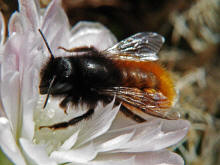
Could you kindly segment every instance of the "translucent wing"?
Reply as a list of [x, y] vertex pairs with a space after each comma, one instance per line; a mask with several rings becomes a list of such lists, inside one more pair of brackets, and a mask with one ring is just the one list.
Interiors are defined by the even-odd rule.
[[103, 51], [109, 58], [116, 59], [127, 60], [142, 61], [146, 61], [146, 60], [150, 61], [154, 61], [158, 59], [157, 53], [158, 53], [165, 40], [164, 37], [156, 33], [152, 32], [142, 32], [136, 34], [121, 41], [112, 47], [104, 51]]
[[148, 114], [162, 118], [167, 119], [173, 120], [179, 118], [179, 114], [175, 112], [170, 111], [170, 110], [172, 103], [160, 92], [153, 89], [146, 88], [146, 89], [141, 90], [137, 88], [121, 87], [112, 87], [114, 88], [104, 89], [100, 90], [99, 93], [112, 96], [116, 96], [117, 99], [121, 101], [123, 105], [132, 111], [141, 111]]

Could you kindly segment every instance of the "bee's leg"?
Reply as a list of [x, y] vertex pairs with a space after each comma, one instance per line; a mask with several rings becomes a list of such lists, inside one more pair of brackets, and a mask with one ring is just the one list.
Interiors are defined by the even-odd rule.
[[66, 113], [67, 109], [67, 104], [72, 101], [73, 97], [72, 99], [72, 96], [68, 96], [64, 98], [59, 105], [64, 111], [65, 114], [67, 114], [67, 111]]
[[94, 113], [94, 109], [89, 109], [87, 112], [80, 116], [74, 118], [66, 122], [63, 122], [48, 126], [40, 126], [39, 129], [45, 128], [49, 128], [54, 130], [57, 129], [67, 128], [68, 126], [72, 126], [81, 121], [85, 119], [89, 119], [93, 114]]
[[130, 118], [138, 123], [141, 123], [147, 121], [145, 119], [137, 115], [122, 105], [121, 106], [120, 110], [125, 116]]
[[92, 46], [90, 47], [85, 46], [72, 48], [71, 49], [67, 49], [63, 47], [59, 46], [58, 49], [61, 49], [67, 52], [98, 52], [97, 49], [96, 49], [93, 47]]

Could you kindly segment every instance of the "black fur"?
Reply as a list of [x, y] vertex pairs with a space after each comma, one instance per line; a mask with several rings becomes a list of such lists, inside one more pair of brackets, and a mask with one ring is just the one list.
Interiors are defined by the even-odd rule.
[[55, 96], [64, 96], [64, 98], [60, 105], [64, 108], [70, 101], [74, 105], [81, 103], [86, 103], [90, 108], [94, 108], [98, 100], [104, 101], [105, 102], [112, 99], [107, 96], [101, 95], [96, 92], [102, 88], [118, 86], [120, 85], [122, 78], [121, 72], [111, 60], [106, 58], [102, 55], [97, 52], [91, 55], [89, 51], [87, 54], [78, 56], [64, 57], [59, 57], [49, 60], [43, 68], [41, 72], [40, 93], [43, 94], [47, 94], [50, 83], [54, 75], [55, 77], [54, 83], [52, 85], [50, 95]]

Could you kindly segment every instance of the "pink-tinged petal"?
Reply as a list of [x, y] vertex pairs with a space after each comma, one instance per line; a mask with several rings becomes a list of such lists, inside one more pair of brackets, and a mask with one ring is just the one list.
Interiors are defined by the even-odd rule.
[[20, 33], [20, 34], [24, 33], [24, 27], [26, 23], [21, 17], [22, 17], [21, 14], [16, 11], [16, 12], [13, 13], [9, 20], [9, 25], [8, 23], [9, 27], [8, 25], [9, 36], [13, 35], [13, 33]]
[[[2, 67], [2, 76], [6, 75], [11, 72], [19, 71], [22, 75], [26, 68], [33, 66], [33, 65], [37, 67], [40, 63], [39, 60], [35, 61], [34, 61], [36, 56], [41, 57], [40, 54], [39, 49], [37, 52], [37, 50], [39, 46], [39, 42], [40, 38], [36, 38], [36, 34], [32, 32], [28, 31], [30, 32], [26, 32], [26, 35], [24, 35], [16, 33], [16, 35], [12, 35], [7, 41], [4, 48], [3, 52]], [[22, 76], [20, 78], [21, 82], [22, 80]]]
[[31, 29], [32, 31], [36, 31], [39, 26], [39, 4], [37, 0], [19, 0], [19, 9], [20, 13], [24, 16], [21, 18], [26, 19], [27, 23], [29, 26], [29, 28], [27, 28], [27, 26], [24, 27], [28, 29]]
[[[62, 45], [67, 45], [68, 44], [67, 39], [68, 37], [69, 39], [69, 33], [65, 33], [64, 30], [65, 32], [65, 28], [60, 27], [60, 30], [59, 28], [55, 34], [54, 32], [55, 36], [54, 35], [53, 39], [51, 42], [51, 46], [50, 44], [52, 51], [53, 49], [53, 53], [55, 57], [58, 56], [63, 56], [65, 55], [64, 52], [57, 48]], [[67, 46], [63, 46], [65, 47]]]
[[84, 163], [94, 159], [96, 157], [97, 153], [93, 144], [91, 143], [87, 145], [77, 149], [71, 150], [59, 151], [55, 151], [51, 153], [51, 158], [55, 159], [58, 163], [75, 162]]
[[120, 162], [121, 160], [125, 160], [131, 158], [131, 157], [134, 158], [134, 165], [184, 165], [184, 162], [182, 158], [178, 155], [169, 151], [163, 150], [161, 151], [154, 152], [136, 153], [126, 153], [108, 154], [101, 154], [97, 156], [97, 158], [93, 161], [93, 164], [98, 164], [98, 163], [103, 161], [103, 165], [105, 165], [104, 163], [109, 161]]
[[44, 15], [41, 27], [41, 29], [45, 36], [47, 40], [48, 41], [53, 53], [56, 54], [57, 48], [57, 47], [61, 45], [61, 43], [66, 43], [69, 38], [69, 24], [68, 19], [62, 7], [61, 6], [61, 1], [59, 0], [55, 0], [51, 2], [47, 8]]
[[6, 29], [4, 17], [2, 13], [0, 11], [0, 44], [3, 44], [5, 40], [6, 34]]
[[15, 35], [11, 37], [7, 40], [3, 53], [2, 66], [2, 71], [1, 69], [2, 76], [6, 75], [11, 72], [19, 71], [19, 55], [24, 52], [20, 49], [22, 45], [22, 42], [20, 42], [24, 40], [24, 39], [25, 38], [20, 35]]
[[102, 24], [98, 23], [96, 23], [83, 21], [78, 23], [72, 28], [71, 34], [72, 36], [69, 41], [69, 48], [75, 47], [86, 46], [92, 46], [98, 49], [99, 50], [104, 50], [114, 45], [117, 41], [114, 35], [105, 27]]
[[32, 143], [28, 140], [24, 138], [20, 138], [20, 143], [23, 150], [25, 154], [28, 159], [27, 159], [30, 163], [30, 164], [47, 165], [57, 165], [57, 164], [53, 159], [49, 158], [47, 153], [46, 151], [46, 147], [45, 147], [41, 145], [36, 145]]
[[78, 140], [76, 144], [78, 146], [86, 143], [107, 132], [111, 125], [119, 110], [119, 106], [113, 108], [114, 102], [115, 101], [114, 99], [111, 103], [104, 107], [99, 104], [96, 108], [95, 110], [95, 114], [92, 116], [92, 120], [87, 120], [80, 131]]
[[[113, 150], [110, 152], [139, 152], [154, 151], [162, 149], [170, 146], [175, 144], [181, 140], [186, 134], [188, 130], [189, 126], [188, 122], [183, 120], [171, 121], [164, 120], [158, 119], [156, 119], [142, 124], [132, 125], [134, 126], [125, 127], [124, 129], [112, 130], [107, 133], [106, 134], [95, 139], [94, 143], [99, 147], [96, 148], [100, 151], [98, 152], [102, 152]], [[120, 141], [114, 141], [115, 145], [117, 146], [114, 151], [114, 147], [111, 147], [111, 145], [107, 146], [103, 146], [103, 144], [110, 143], [112, 139], [116, 139], [121, 136], [130, 132], [134, 132], [133, 136], [130, 139], [126, 144], [120, 143]], [[174, 127], [170, 122], [173, 122]], [[167, 127], [168, 125], [172, 128]]]
[[9, 122], [6, 118], [2, 117], [0, 117], [0, 147], [3, 151], [8, 157], [10, 160], [16, 164], [22, 165], [26, 165], [25, 161], [21, 153], [16, 144], [15, 139], [12, 134]]
[[19, 119], [20, 115], [19, 106], [20, 99], [19, 101], [19, 78], [20, 74], [17, 72], [15, 72], [4, 76], [3, 80], [1, 84], [1, 98], [6, 115], [10, 122], [10, 123], [14, 137], [16, 137], [18, 127], [20, 126], [18, 122], [22, 122]]

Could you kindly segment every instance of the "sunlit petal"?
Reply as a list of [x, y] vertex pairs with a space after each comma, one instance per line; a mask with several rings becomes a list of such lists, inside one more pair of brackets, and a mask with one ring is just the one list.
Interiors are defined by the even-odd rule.
[[25, 161], [22, 156], [20, 151], [15, 141], [15, 139], [11, 131], [10, 124], [8, 120], [6, 118], [0, 117], [0, 147], [4, 152], [11, 160], [13, 162], [20, 165], [26, 165]]
[[98, 49], [99, 50], [104, 50], [114, 45], [116, 42], [117, 41], [114, 35], [105, 27], [102, 24], [98, 23], [83, 21], [81, 22], [80, 22], [74, 26], [71, 32], [72, 36], [69, 41], [71, 46], [71, 47], [90, 46], [88, 47], [92, 46]]
[[46, 151], [45, 152], [45, 147], [40, 145], [35, 145], [28, 140], [24, 138], [20, 138], [20, 143], [22, 147], [22, 148], [27, 156], [28, 160], [28, 161], [33, 162], [30, 164], [34, 163], [32, 164], [45, 165], [56, 165], [57, 163], [53, 160], [48, 157]]

